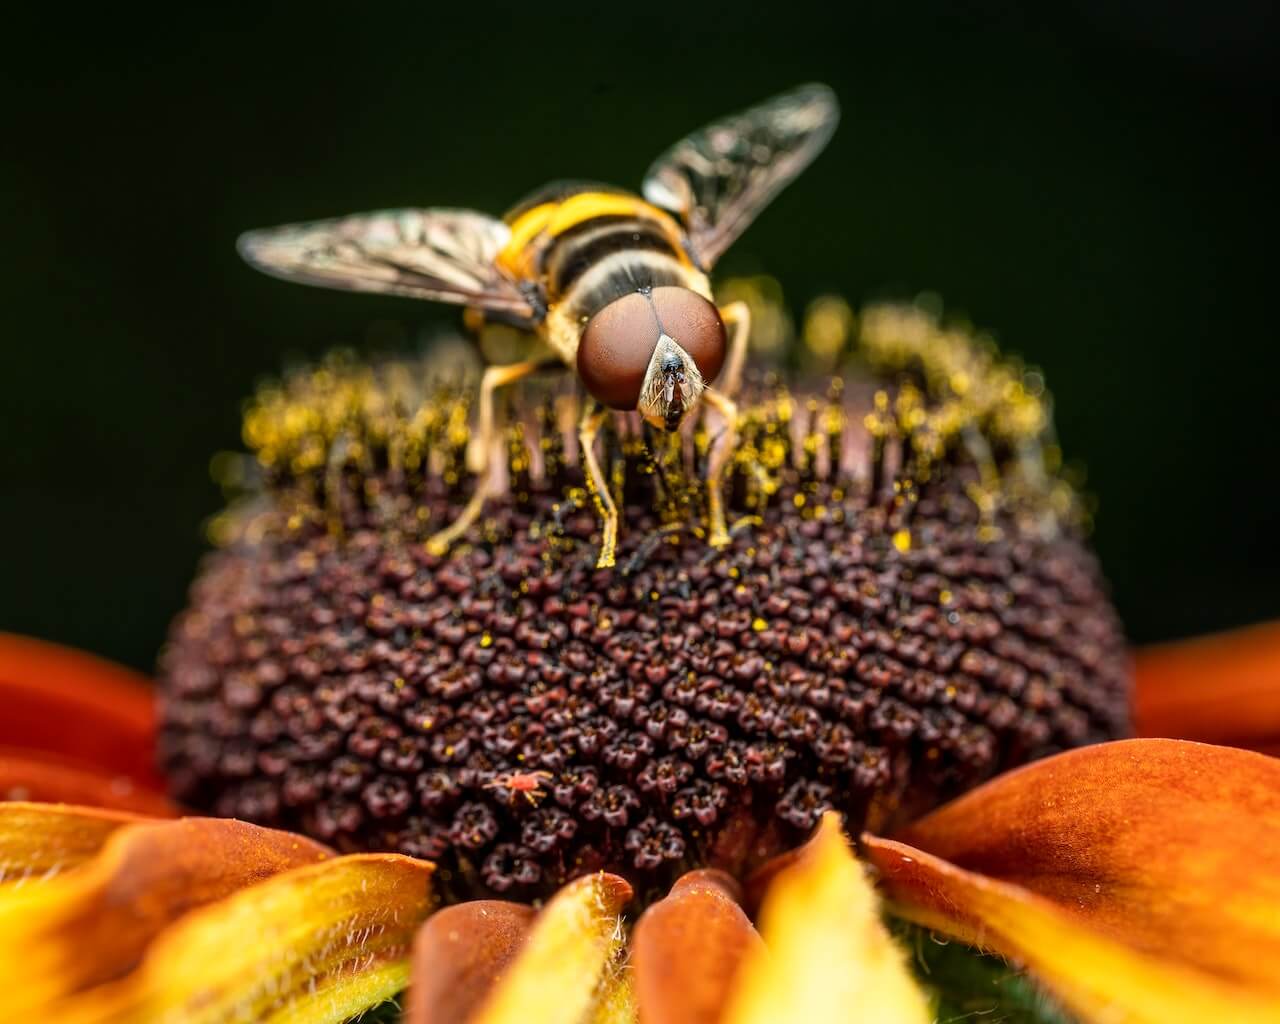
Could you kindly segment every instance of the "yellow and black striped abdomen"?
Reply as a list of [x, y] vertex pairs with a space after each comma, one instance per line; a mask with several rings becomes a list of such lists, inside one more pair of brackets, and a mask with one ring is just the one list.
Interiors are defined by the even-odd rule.
[[497, 261], [514, 278], [537, 283], [549, 309], [559, 309], [559, 320], [583, 322], [614, 299], [643, 288], [672, 284], [704, 291], [705, 279], [689, 259], [683, 230], [669, 214], [630, 193], [589, 184], [566, 183], [547, 186], [516, 207], [507, 217], [513, 234]]

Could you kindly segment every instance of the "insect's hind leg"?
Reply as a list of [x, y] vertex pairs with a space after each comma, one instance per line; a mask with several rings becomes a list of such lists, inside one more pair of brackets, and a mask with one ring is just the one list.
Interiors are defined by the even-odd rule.
[[719, 313], [729, 332], [727, 357], [715, 391], [709, 388], [704, 392], [703, 401], [717, 412], [725, 422], [713, 441], [708, 459], [706, 483], [708, 497], [709, 543], [716, 548], [727, 546], [730, 538], [724, 506], [723, 483], [724, 469], [737, 444], [737, 405], [732, 399], [741, 384], [750, 331], [750, 309], [744, 301], [736, 301], [720, 309]]
[[722, 393], [708, 389], [703, 396], [703, 401], [720, 415], [724, 422], [721, 429], [712, 442], [708, 458], [706, 484], [708, 499], [709, 543], [716, 548], [727, 546], [730, 538], [724, 506], [723, 483], [724, 469], [737, 444], [737, 405]]
[[718, 390], [725, 398], [732, 398], [737, 392], [740, 386], [747, 352], [751, 321], [749, 305], [743, 301], [736, 301], [720, 309], [719, 313], [728, 331], [727, 358], [718, 382]]
[[618, 521], [618, 512], [604, 475], [594, 452], [594, 444], [599, 431], [609, 413], [592, 399], [586, 399], [578, 429], [580, 452], [588, 487], [602, 521], [602, 544], [595, 568], [611, 568], [615, 565]]
[[543, 360], [527, 360], [516, 364], [488, 367], [483, 374], [479, 390], [479, 422], [476, 436], [468, 443], [467, 457], [468, 469], [477, 476], [476, 490], [460, 514], [450, 525], [431, 536], [427, 542], [427, 550], [434, 555], [443, 555], [452, 543], [464, 534], [479, 518], [493, 487], [491, 456], [497, 434], [494, 412], [494, 393], [497, 389], [514, 383], [534, 372], [545, 364]]

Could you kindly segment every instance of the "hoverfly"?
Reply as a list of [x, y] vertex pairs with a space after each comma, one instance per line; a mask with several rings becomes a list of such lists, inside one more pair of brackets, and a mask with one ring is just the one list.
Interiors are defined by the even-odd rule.
[[477, 490], [459, 517], [427, 543], [441, 553], [479, 517], [492, 484], [490, 466], [495, 439], [494, 392], [557, 360], [576, 371], [588, 394], [578, 428], [583, 463], [603, 520], [599, 568], [614, 565], [618, 514], [593, 446], [609, 410], [635, 410], [657, 429], [676, 431], [701, 401], [718, 412], [724, 424], [709, 450], [706, 472], [709, 542], [720, 547], [728, 541], [720, 482], [736, 441], [734, 394], [741, 379], [750, 322], [745, 302], [717, 308], [707, 274], [718, 258], [783, 187], [813, 160], [829, 140], [838, 120], [838, 104], [828, 87], [810, 83], [707, 126], [675, 144], [650, 166], [641, 195], [596, 183], [556, 182], [537, 191], [500, 220], [468, 209], [401, 209], [249, 232], [239, 239], [239, 251], [252, 266], [286, 280], [341, 289], [395, 294], [466, 305], [468, 325], [479, 330], [486, 322], [511, 324], [536, 337], [537, 352], [525, 360], [486, 368], [479, 389], [479, 427], [468, 450], [468, 467], [478, 475]]

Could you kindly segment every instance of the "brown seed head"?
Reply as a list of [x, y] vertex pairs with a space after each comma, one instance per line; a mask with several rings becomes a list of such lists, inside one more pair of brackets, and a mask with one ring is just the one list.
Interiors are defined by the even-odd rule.
[[881, 307], [862, 315], [860, 342], [877, 375], [859, 371], [822, 393], [756, 381], [743, 397], [742, 439], [725, 488], [735, 525], [727, 548], [710, 550], [701, 537], [703, 425], [690, 438], [646, 429], [635, 416], [619, 417], [603, 441], [602, 457], [624, 516], [617, 570], [594, 569], [599, 524], [566, 440], [576, 401], [570, 394], [524, 391], [508, 426], [506, 485], [474, 532], [442, 558], [422, 542], [459, 510], [473, 483], [464, 471], [468, 393], [426, 385], [422, 366], [331, 363], [259, 394], [244, 427], [262, 479], [215, 525], [220, 547], [205, 564], [163, 655], [163, 762], [178, 797], [218, 813], [301, 829], [343, 849], [387, 848], [439, 860], [444, 891], [540, 894], [583, 872], [606, 867], [653, 888], [693, 865], [743, 871], [803, 836], [829, 807], [846, 813], [850, 827], [889, 828], [1019, 762], [1125, 733], [1127, 680], [1123, 636], [1082, 536], [1082, 508], [1040, 439], [1048, 422], [1038, 379], [914, 310]]

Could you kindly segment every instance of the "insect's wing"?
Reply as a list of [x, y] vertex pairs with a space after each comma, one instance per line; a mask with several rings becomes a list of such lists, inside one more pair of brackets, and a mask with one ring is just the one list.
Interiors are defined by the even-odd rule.
[[662, 155], [649, 169], [643, 185], [643, 194], [649, 202], [673, 211], [683, 219], [698, 260], [708, 269], [782, 188], [798, 175], [818, 154], [830, 138], [838, 122], [839, 110], [834, 93], [824, 85], [808, 84], [785, 93], [748, 110], [715, 122], [688, 136]]
[[511, 235], [506, 223], [473, 211], [442, 209], [400, 209], [248, 232], [237, 241], [242, 258], [261, 271], [287, 280], [339, 289], [392, 294], [479, 307], [530, 321], [537, 319], [534, 305], [518, 285], [496, 267], [495, 259]]

